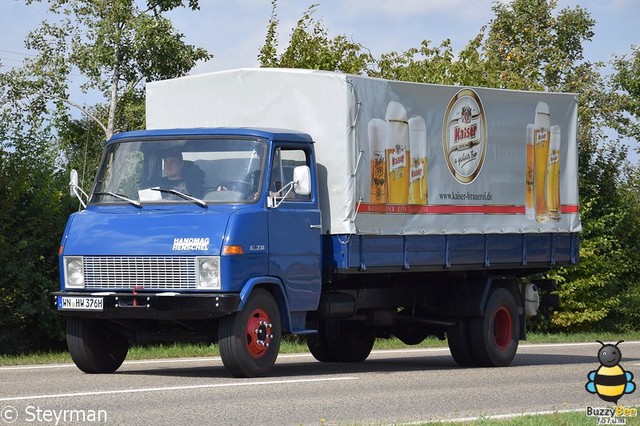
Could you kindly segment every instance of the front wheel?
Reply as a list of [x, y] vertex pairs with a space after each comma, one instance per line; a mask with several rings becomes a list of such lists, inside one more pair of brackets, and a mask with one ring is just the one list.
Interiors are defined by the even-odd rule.
[[66, 324], [67, 344], [72, 359], [78, 368], [86, 373], [112, 373], [120, 367], [126, 357], [129, 347], [129, 343], [126, 337], [113, 331], [107, 321], [88, 318], [69, 317]]
[[255, 289], [242, 310], [221, 319], [219, 326], [219, 345], [222, 362], [234, 377], [253, 377], [266, 375], [270, 372], [278, 355], [281, 338], [281, 322], [278, 307], [272, 295], [264, 289]]
[[373, 348], [375, 341], [375, 331], [361, 323], [347, 320], [336, 320], [334, 324], [331, 344], [335, 345], [335, 349], [338, 354], [338, 360], [345, 362], [358, 363], [366, 360]]
[[511, 292], [504, 288], [496, 288], [491, 291], [483, 317], [472, 317], [470, 323], [470, 330], [471, 344], [475, 359], [480, 366], [495, 367], [500, 367], [509, 365], [515, 356], [519, 342], [519, 316], [516, 302]]

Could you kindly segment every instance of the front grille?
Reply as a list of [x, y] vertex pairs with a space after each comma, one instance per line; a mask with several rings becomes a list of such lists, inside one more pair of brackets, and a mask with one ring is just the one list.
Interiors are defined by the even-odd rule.
[[85, 288], [108, 289], [131, 289], [135, 288], [152, 289], [196, 289], [196, 262], [194, 257], [140, 257], [84, 257]]

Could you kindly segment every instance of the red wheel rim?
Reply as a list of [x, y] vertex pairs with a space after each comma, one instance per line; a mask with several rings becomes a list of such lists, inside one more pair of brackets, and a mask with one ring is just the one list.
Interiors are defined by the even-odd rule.
[[263, 309], [259, 308], [252, 312], [246, 324], [246, 342], [248, 351], [252, 358], [259, 359], [265, 355], [273, 338], [272, 329], [272, 325], [268, 313]]
[[494, 318], [493, 331], [495, 343], [499, 350], [505, 350], [509, 345], [512, 339], [512, 318], [508, 309], [504, 307], [500, 307], [496, 312]]

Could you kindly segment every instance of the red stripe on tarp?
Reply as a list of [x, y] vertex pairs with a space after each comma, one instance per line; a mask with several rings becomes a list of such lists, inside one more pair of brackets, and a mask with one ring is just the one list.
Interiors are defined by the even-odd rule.
[[564, 213], [578, 213], [579, 211], [579, 206], [577, 205], [562, 205], [561, 208], [561, 212]]
[[[361, 213], [406, 214], [497, 214], [516, 215], [525, 213], [525, 207], [521, 205], [425, 205], [415, 205], [369, 204], [363, 203], [358, 206], [357, 212]], [[561, 210], [562, 213], [578, 213], [580, 207], [576, 205], [562, 205]]]

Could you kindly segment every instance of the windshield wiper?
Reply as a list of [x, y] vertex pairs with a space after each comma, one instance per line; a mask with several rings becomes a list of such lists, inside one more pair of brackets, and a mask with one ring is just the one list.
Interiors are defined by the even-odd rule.
[[191, 201], [199, 206], [205, 208], [209, 208], [206, 202], [202, 200], [192, 196], [173, 189], [156, 187], [155, 187], [149, 189], [153, 190], [166, 193], [170, 193], [178, 196], [184, 199]]
[[103, 191], [105, 192], [95, 192], [92, 194], [97, 195], [109, 195], [111, 196], [127, 202], [132, 205], [138, 208], [142, 208], [143, 206], [142, 204], [135, 200], [129, 198], [121, 194], [116, 193], [108, 191]]

